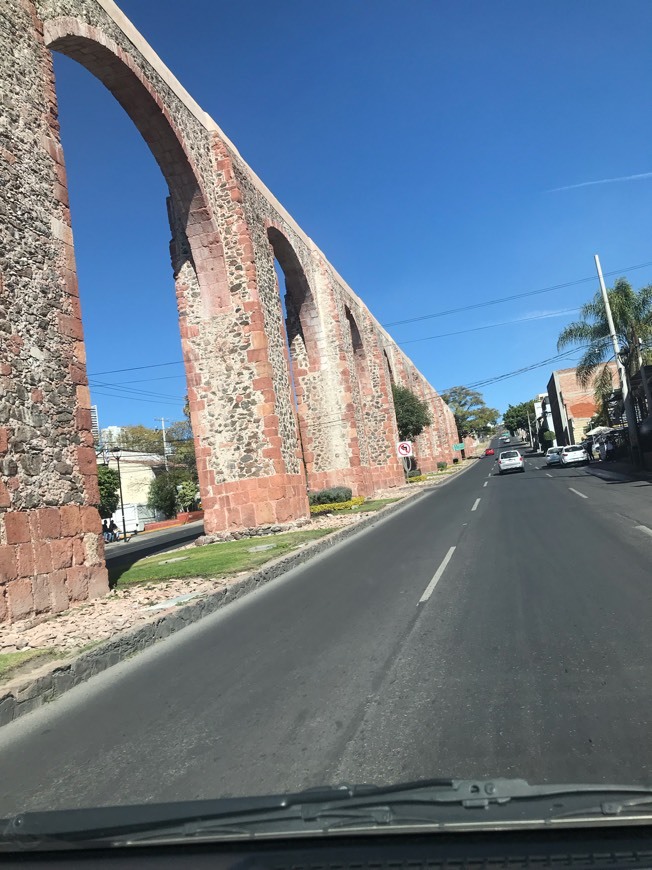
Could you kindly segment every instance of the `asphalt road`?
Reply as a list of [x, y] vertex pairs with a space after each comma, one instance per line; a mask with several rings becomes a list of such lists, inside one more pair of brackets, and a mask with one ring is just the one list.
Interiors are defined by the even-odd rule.
[[204, 533], [203, 520], [185, 525], [132, 536], [127, 542], [120, 541], [105, 545], [107, 567], [115, 568], [120, 567], [126, 569], [140, 559], [155, 553], [164, 552], [174, 549], [195, 539]]
[[460, 476], [350, 540], [211, 617], [75, 689], [57, 701], [0, 730], [0, 814], [22, 810], [278, 792], [330, 782], [386, 782], [423, 777], [524, 776], [532, 781], [647, 782], [652, 781], [652, 520], [647, 483], [618, 480], [601, 468], [545, 470], [541, 457], [527, 460], [525, 473], [498, 477], [492, 458], [479, 460]]

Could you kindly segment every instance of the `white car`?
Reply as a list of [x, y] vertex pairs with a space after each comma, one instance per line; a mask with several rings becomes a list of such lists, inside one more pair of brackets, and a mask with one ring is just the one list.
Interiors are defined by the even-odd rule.
[[509, 471], [525, 471], [523, 458], [518, 450], [506, 450], [500, 452], [498, 459], [498, 465], [499, 475]]
[[552, 447], [548, 449], [545, 457], [546, 465], [561, 464], [560, 456], [562, 448], [560, 447]]
[[587, 463], [589, 460], [587, 453], [581, 445], [569, 445], [561, 448], [560, 457], [560, 466], [566, 466]]

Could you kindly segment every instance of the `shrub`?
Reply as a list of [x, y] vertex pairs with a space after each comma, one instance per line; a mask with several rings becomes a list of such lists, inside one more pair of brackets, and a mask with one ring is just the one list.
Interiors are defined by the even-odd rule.
[[417, 475], [419, 476], [414, 476], [408, 477], [408, 483], [411, 483], [420, 482], [428, 479], [426, 475]]
[[409, 480], [409, 478], [418, 477], [422, 476], [422, 474], [421, 470], [416, 467], [410, 470], [409, 470], [407, 475]]
[[329, 512], [334, 512], [347, 510], [364, 503], [365, 498], [361, 496], [359, 497], [355, 497], [342, 502], [319, 504], [312, 505], [310, 508], [311, 515], [316, 515]]
[[314, 493], [309, 493], [309, 505], [315, 505], [341, 503], [350, 501], [352, 497], [352, 490], [348, 487], [339, 486], [321, 490]]
[[447, 462], [443, 461], [439, 461], [438, 463], [437, 461], [437, 467], [438, 471], [444, 471], [447, 467]]

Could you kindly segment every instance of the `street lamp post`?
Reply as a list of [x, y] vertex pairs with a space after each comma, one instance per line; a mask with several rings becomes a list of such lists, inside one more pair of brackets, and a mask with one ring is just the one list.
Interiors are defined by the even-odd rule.
[[123, 541], [127, 543], [126, 524], [124, 510], [124, 504], [122, 486], [120, 464], [121, 448], [115, 446], [111, 451], [116, 460], [118, 472], [119, 482], [120, 502], [122, 519], [123, 533]]

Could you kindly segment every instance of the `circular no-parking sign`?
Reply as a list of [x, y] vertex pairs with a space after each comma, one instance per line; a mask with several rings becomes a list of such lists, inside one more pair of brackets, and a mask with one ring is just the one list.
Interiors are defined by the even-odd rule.
[[398, 443], [397, 449], [398, 457], [402, 458], [411, 456], [413, 452], [412, 443], [407, 441], [403, 441]]

